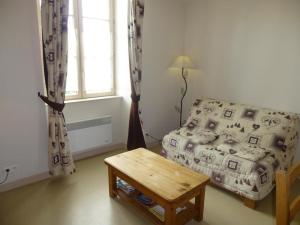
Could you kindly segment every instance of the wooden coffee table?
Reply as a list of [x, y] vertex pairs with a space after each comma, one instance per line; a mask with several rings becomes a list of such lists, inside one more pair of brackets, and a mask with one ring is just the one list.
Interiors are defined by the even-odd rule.
[[[193, 219], [200, 221], [203, 219], [203, 215], [205, 191], [205, 186], [209, 181], [209, 177], [193, 171], [148, 150], [140, 148], [104, 159], [108, 167], [109, 183], [109, 193], [110, 197], [114, 198], [118, 196], [123, 199], [129, 202], [144, 212], [155, 224], [178, 225], [184, 224]], [[165, 209], [164, 218], [165, 219], [161, 220], [149, 211], [149, 208], [138, 201], [134, 197], [130, 197], [123, 191], [117, 188], [116, 182], [117, 176], [131, 185], [146, 196], [150, 198]], [[178, 213], [175, 212], [178, 207], [185, 207], [186, 209]], [[195, 204], [190, 202], [191, 198], [195, 198]]]

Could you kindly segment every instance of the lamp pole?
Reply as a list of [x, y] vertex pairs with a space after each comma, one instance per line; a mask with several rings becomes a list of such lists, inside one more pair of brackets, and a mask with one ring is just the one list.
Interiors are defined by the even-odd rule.
[[182, 74], [181, 74], [183, 79], [185, 83], [185, 89], [183, 93], [182, 94], [181, 102], [180, 111], [180, 127], [182, 127], [182, 116], [183, 102], [184, 98], [186, 95], [188, 86], [187, 85], [187, 80], [185, 75], [184, 74], [184, 67], [182, 67]]

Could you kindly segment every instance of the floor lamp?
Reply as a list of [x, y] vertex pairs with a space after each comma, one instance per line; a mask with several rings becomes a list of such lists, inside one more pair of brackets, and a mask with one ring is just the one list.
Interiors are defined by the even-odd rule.
[[178, 56], [174, 61], [171, 67], [172, 68], [180, 69], [182, 78], [183, 78], [185, 84], [185, 88], [183, 92], [182, 91], [182, 95], [180, 103], [180, 127], [182, 127], [182, 118], [183, 102], [187, 92], [188, 87], [187, 80], [188, 73], [188, 69], [193, 69], [194, 67], [194, 66], [190, 57], [186, 56]]

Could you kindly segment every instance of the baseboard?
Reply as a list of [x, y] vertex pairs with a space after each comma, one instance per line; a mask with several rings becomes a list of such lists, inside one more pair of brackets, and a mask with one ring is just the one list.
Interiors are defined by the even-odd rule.
[[77, 152], [73, 154], [73, 157], [75, 161], [91, 157], [105, 153], [113, 150], [125, 148], [123, 149], [127, 148], [126, 147], [124, 143], [116, 143], [118, 144], [107, 145], [100, 147], [95, 148], [87, 149], [86, 150]]
[[[28, 177], [22, 178], [17, 180], [0, 186], [0, 192], [4, 192], [33, 183], [44, 180], [50, 178], [49, 172], [47, 171], [45, 172], [33, 175]], [[96, 148], [89, 149], [82, 151], [74, 153], [73, 152], [73, 157], [75, 161], [87, 158], [105, 153], [114, 150], [124, 148], [125, 150], [125, 144], [123, 143], [120, 143], [116, 144], [108, 145]]]
[[0, 190], [0, 192], [4, 192], [7, 191], [20, 187], [33, 183], [44, 180], [50, 177], [49, 172], [47, 171], [39, 174], [38, 174], [23, 178], [17, 180], [6, 184], [1, 185]]

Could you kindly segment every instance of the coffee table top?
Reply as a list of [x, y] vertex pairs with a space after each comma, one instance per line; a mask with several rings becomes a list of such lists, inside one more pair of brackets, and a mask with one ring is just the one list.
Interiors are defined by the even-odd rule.
[[143, 148], [138, 149], [119, 154], [105, 159], [105, 163], [111, 166], [129, 177], [166, 200], [172, 202], [189, 192], [194, 190], [208, 183], [210, 177], [193, 171], [161, 156]]

